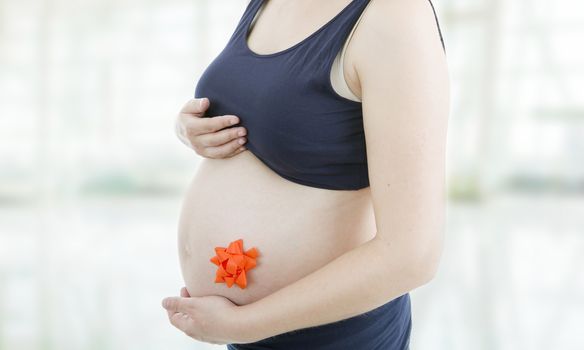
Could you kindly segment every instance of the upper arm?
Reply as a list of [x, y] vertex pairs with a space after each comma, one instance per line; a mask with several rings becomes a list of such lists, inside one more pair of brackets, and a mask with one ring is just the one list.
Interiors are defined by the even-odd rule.
[[441, 252], [443, 222], [445, 214], [445, 170], [447, 121], [449, 112], [449, 88], [447, 66], [432, 10], [427, 0], [373, 0], [364, 16], [357, 35], [354, 65], [361, 86], [363, 114], [370, 184], [377, 228], [377, 239], [388, 245], [399, 245], [398, 250], [411, 257], [419, 258], [436, 266]]

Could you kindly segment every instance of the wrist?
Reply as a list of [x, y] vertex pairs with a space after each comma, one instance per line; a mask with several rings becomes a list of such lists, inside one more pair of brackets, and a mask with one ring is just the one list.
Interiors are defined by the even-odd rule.
[[266, 338], [270, 335], [265, 334], [265, 330], [258, 317], [256, 317], [254, 304], [252, 303], [244, 305], [237, 306], [236, 311], [237, 316], [236, 319], [239, 320], [236, 332], [237, 334], [237, 338], [240, 339], [240, 343], [252, 343]]

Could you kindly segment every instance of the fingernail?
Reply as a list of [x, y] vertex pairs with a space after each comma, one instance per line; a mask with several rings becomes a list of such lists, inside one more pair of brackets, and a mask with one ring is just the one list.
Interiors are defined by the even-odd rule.
[[238, 133], [239, 136], [244, 136], [245, 134], [245, 130], [240, 130]]
[[231, 118], [230, 120], [230, 124], [232, 124], [232, 125], [237, 123], [238, 119], [237, 121], [237, 118]]
[[245, 138], [241, 138], [238, 140], [239, 144], [241, 144], [245, 143]]

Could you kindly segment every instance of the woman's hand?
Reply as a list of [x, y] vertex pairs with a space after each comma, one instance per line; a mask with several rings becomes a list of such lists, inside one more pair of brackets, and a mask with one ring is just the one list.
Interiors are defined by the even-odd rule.
[[162, 305], [167, 311], [171, 324], [192, 338], [204, 342], [222, 345], [230, 343], [243, 343], [249, 341], [243, 336], [245, 333], [245, 321], [239, 315], [238, 310], [238, 306], [225, 297], [212, 295], [213, 296], [191, 297], [184, 286], [180, 292], [180, 297], [168, 297], [162, 300]]
[[178, 137], [182, 143], [195, 150], [195, 152], [201, 156], [209, 158], [229, 158], [247, 149], [243, 145], [246, 141], [246, 130], [244, 127], [224, 128], [234, 125], [239, 122], [239, 117], [232, 115], [228, 115], [208, 117], [203, 117], [205, 112], [208, 108], [210, 103], [207, 98], [200, 98], [198, 99], [192, 99], [186, 102], [175, 121], [175, 130]]

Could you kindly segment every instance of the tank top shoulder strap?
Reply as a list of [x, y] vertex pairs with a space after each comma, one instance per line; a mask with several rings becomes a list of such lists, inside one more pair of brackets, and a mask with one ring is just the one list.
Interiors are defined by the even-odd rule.
[[236, 27], [229, 40], [227, 45], [233, 44], [234, 40], [238, 39], [240, 36], [245, 35], [248, 28], [249, 24], [253, 19], [258, 10], [261, 6], [262, 0], [249, 0], [249, 1]]
[[319, 51], [324, 54], [323, 58], [327, 65], [330, 65], [335, 58], [342, 47], [363, 11], [370, 1], [371, 0], [353, 0], [335, 16], [322, 28], [322, 32], [316, 37], [314, 45], [318, 46], [320, 50]]
[[442, 47], [444, 52], [446, 53], [446, 49], [442, 32], [440, 25], [440, 21], [439, 20], [433, 3], [432, 0], [428, 0], [431, 6], [436, 23], [437, 27], [437, 31], [438, 31]]
[[[330, 59], [336, 56], [340, 48], [344, 45], [345, 41], [352, 31], [364, 10], [370, 2], [370, 0], [354, 0], [327, 24], [325, 29], [317, 39], [321, 47], [326, 47], [330, 55], [326, 58]], [[446, 49], [442, 32], [438, 18], [432, 0], [427, 0], [430, 4], [435, 20], [442, 48], [446, 53]]]

